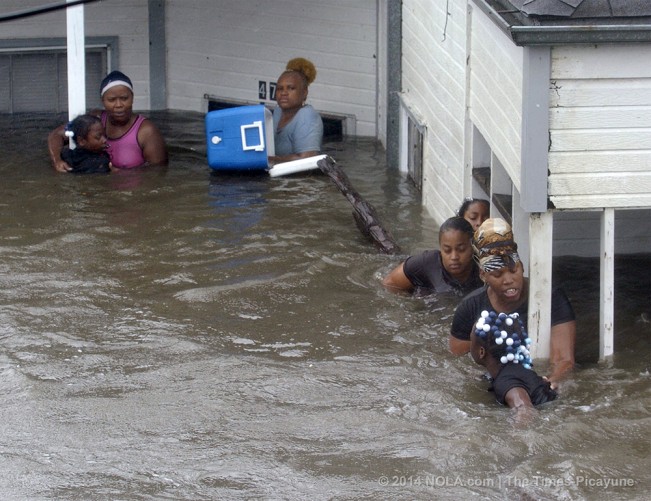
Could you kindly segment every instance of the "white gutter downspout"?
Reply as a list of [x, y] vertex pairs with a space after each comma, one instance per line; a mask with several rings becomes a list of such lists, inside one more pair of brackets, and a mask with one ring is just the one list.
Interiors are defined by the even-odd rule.
[[[547, 209], [549, 129], [549, 83], [551, 76], [551, 48], [546, 46], [526, 47], [524, 50], [523, 78], [522, 142], [521, 146], [522, 156], [520, 196], [519, 205], [528, 214], [529, 300], [528, 328], [535, 342], [532, 348], [532, 358], [548, 359], [550, 355], [551, 321], [553, 212]], [[514, 229], [516, 222], [514, 213]]]

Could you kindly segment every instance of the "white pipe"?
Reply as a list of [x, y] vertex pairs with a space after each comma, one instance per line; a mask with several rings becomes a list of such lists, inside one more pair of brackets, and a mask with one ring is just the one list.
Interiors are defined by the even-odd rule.
[[[66, 8], [67, 32], [67, 72], [68, 94], [68, 116], [70, 120], [77, 116], [86, 112], [85, 52], [84, 9], [84, 5], [80, 4]], [[69, 3], [73, 0], [66, 0]]]

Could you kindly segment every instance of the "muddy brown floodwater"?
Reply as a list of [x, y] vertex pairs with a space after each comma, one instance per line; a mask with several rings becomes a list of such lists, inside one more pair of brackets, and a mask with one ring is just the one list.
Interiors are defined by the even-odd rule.
[[515, 428], [508, 410], [494, 402], [470, 357], [455, 358], [447, 353], [447, 336], [456, 297], [417, 298], [385, 292], [379, 279], [401, 259], [435, 244], [437, 227], [421, 210], [419, 196], [409, 182], [385, 166], [383, 152], [373, 141], [359, 140], [327, 145], [327, 152], [344, 168], [354, 187], [371, 203], [406, 255], [384, 256], [355, 228], [350, 205], [327, 176], [316, 173], [287, 177], [214, 175], [206, 165], [202, 114], [161, 112], [152, 115], [170, 142], [170, 168], [89, 176], [57, 175], [48, 165], [45, 138], [60, 116], [0, 116], [2, 135], [0, 226], [0, 488], [4, 500], [199, 500], [230, 499], [351, 500], [356, 499], [643, 500], [649, 492], [651, 409], [651, 262], [648, 255], [617, 259], [616, 354], [608, 363], [598, 364], [598, 263], [592, 259], [565, 258], [555, 261], [555, 280], [563, 284], [579, 316], [578, 369], [562, 387], [559, 400], [541, 408], [527, 428]]

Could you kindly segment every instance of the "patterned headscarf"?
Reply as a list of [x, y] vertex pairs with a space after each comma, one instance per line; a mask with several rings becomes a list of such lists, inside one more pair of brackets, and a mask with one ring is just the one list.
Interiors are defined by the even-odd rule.
[[473, 244], [474, 256], [479, 266], [483, 271], [488, 272], [500, 269], [504, 267], [512, 267], [520, 261], [517, 251], [517, 245], [514, 241], [511, 227], [507, 222], [499, 218], [492, 218], [486, 220], [475, 232], [473, 240]]

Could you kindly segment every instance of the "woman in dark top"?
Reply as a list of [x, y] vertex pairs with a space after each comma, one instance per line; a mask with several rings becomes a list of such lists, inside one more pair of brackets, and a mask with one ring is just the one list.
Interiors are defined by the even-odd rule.
[[463, 295], [481, 286], [478, 265], [474, 262], [471, 243], [473, 232], [472, 227], [469, 222], [460, 217], [451, 217], [443, 223], [439, 231], [439, 244], [440, 250], [429, 250], [417, 255], [409, 257], [389, 273], [383, 280], [383, 285], [393, 291], [414, 292], [421, 295], [444, 292], [453, 292]]
[[[470, 351], [470, 336], [477, 318], [483, 310], [511, 313], [518, 313], [525, 323], [528, 315], [528, 286], [524, 276], [523, 266], [518, 255], [511, 228], [503, 219], [487, 219], [475, 233], [473, 244], [475, 256], [479, 264], [481, 279], [486, 283], [485, 287], [465, 297], [458, 306], [454, 315], [449, 343], [452, 354], [461, 355]], [[547, 377], [555, 385], [574, 365], [574, 349], [576, 333], [575, 317], [571, 305], [562, 290], [556, 288], [552, 293], [550, 356], [551, 374]]]

